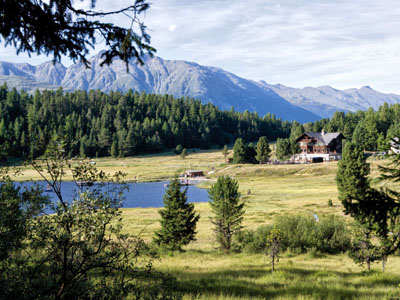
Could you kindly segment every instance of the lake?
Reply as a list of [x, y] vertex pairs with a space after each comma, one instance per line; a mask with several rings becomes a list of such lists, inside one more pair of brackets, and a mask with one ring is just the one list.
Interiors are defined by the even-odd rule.
[[[125, 199], [122, 205], [123, 208], [138, 208], [159, 207], [163, 207], [163, 196], [168, 188], [163, 185], [170, 183], [166, 181], [161, 182], [128, 183], [129, 191], [125, 191], [124, 194]], [[188, 202], [208, 202], [208, 189], [201, 189], [193, 185], [187, 186], [187, 196]], [[63, 198], [68, 200], [72, 198], [78, 189], [75, 182], [62, 182], [62, 192]], [[48, 195], [52, 201], [58, 200], [54, 192], [45, 192], [44, 194]], [[21, 182], [20, 185], [29, 187], [33, 185], [33, 182]], [[47, 185], [44, 181], [38, 181], [37, 183], [45, 189]]]

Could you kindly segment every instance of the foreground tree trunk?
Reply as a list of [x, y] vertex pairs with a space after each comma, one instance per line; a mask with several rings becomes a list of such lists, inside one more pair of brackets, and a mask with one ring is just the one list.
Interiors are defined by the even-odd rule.
[[382, 257], [382, 273], [386, 272], [385, 271], [385, 268], [387, 260], [387, 257], [385, 253]]
[[272, 272], [274, 272], [275, 256], [272, 256]]

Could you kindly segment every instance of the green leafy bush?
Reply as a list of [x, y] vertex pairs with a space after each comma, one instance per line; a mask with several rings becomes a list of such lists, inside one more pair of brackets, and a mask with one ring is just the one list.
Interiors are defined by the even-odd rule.
[[311, 251], [318, 253], [325, 253], [334, 254], [344, 252], [350, 249], [350, 233], [345, 222], [341, 217], [332, 215], [324, 216], [318, 221], [311, 215], [289, 215], [278, 217], [273, 225], [265, 225], [261, 226], [254, 231], [250, 230], [243, 231], [235, 237], [233, 249], [238, 252], [259, 253], [266, 253], [268, 246], [268, 236], [273, 226], [282, 233], [281, 243], [282, 251], [288, 249], [292, 252], [297, 253], [305, 253]]
[[343, 218], [338, 216], [333, 215], [329, 215], [322, 218], [317, 224], [316, 229], [314, 233], [314, 245], [320, 252], [334, 254], [345, 252], [350, 248], [350, 234], [346, 224]]

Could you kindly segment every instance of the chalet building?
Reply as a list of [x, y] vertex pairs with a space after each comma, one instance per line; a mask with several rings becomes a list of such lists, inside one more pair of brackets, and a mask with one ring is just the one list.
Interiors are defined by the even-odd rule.
[[299, 145], [301, 153], [295, 155], [295, 160], [300, 161], [311, 161], [316, 158], [323, 158], [324, 161], [340, 160], [342, 157], [342, 142], [345, 138], [342, 133], [337, 132], [333, 133], [326, 133], [323, 131], [320, 133], [306, 132], [296, 139], [296, 143]]

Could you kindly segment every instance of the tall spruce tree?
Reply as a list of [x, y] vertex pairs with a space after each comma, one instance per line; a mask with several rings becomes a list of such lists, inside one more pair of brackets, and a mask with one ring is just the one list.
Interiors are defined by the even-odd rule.
[[182, 246], [184, 246], [195, 240], [196, 230], [196, 225], [200, 217], [199, 215], [195, 213], [193, 204], [187, 202], [187, 194], [186, 196], [187, 189], [181, 192], [181, 184], [178, 178], [176, 176], [170, 183], [170, 185], [163, 198], [164, 208], [159, 210], [159, 213], [161, 217], [160, 223], [161, 225], [161, 229], [155, 233], [154, 241], [157, 244], [173, 250], [182, 250]]
[[242, 227], [241, 223], [243, 219], [244, 212], [244, 203], [240, 203], [240, 194], [238, 191], [238, 182], [228, 176], [220, 176], [215, 184], [210, 188], [209, 193], [210, 203], [211, 209], [214, 215], [211, 219], [214, 226], [214, 232], [220, 249], [228, 253], [230, 251], [233, 235], [240, 231]]
[[339, 193], [339, 197], [346, 210], [350, 204], [351, 206], [351, 199], [361, 199], [366, 194], [369, 187], [369, 181], [368, 176], [370, 172], [370, 167], [365, 158], [362, 148], [353, 142], [347, 142], [344, 148], [342, 160], [339, 161], [336, 179]]
[[[388, 256], [396, 252], [400, 247], [400, 208], [399, 193], [386, 188], [380, 190], [371, 187], [368, 178], [369, 170], [369, 166], [366, 162], [363, 154], [361, 148], [352, 142], [346, 144], [343, 159], [339, 164], [337, 176], [337, 181], [340, 198], [345, 208], [345, 212], [353, 217], [375, 235], [379, 239], [380, 245], [382, 264], [382, 271], [384, 271]], [[393, 159], [394, 163], [394, 168], [381, 168], [384, 172], [383, 179], [396, 180], [396, 175], [399, 165], [395, 162], [400, 158], [397, 154]]]
[[233, 158], [233, 162], [236, 163], [246, 163], [246, 147], [244, 143], [242, 138], [237, 138], [234, 144], [233, 151], [234, 151]]
[[278, 138], [276, 144], [276, 154], [277, 158], [281, 160], [285, 159], [289, 157], [291, 153], [291, 143], [289, 138]]
[[268, 160], [270, 156], [271, 150], [269, 147], [268, 141], [266, 137], [265, 136], [261, 136], [257, 144], [256, 151], [257, 153], [256, 158], [260, 163], [261, 164], [267, 161], [269, 161]]

